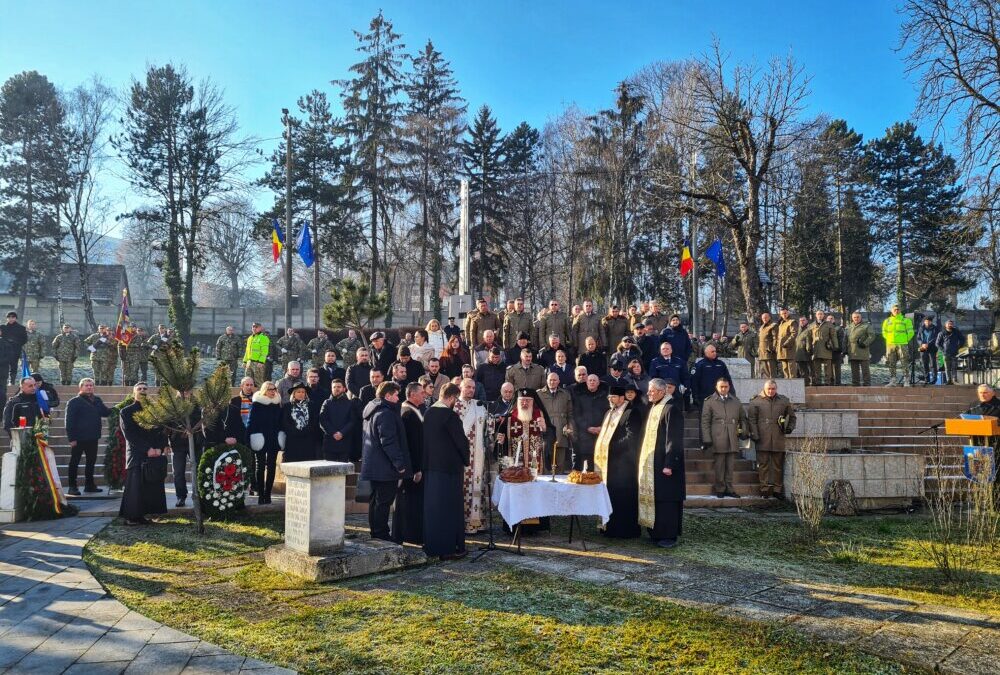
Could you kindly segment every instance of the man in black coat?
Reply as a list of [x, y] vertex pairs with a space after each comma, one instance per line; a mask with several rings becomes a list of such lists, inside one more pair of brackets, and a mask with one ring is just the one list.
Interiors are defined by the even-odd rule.
[[588, 374], [595, 374], [599, 377], [603, 377], [607, 372], [607, 357], [603, 351], [598, 350], [596, 338], [588, 337], [585, 340], [585, 351], [580, 353], [576, 360], [576, 365], [586, 367]]
[[121, 410], [120, 419], [120, 427], [126, 442], [126, 476], [119, 515], [125, 518], [128, 525], [147, 524], [146, 514], [163, 514], [167, 512], [164, 483], [150, 483], [143, 480], [143, 465], [149, 460], [161, 457], [168, 449], [168, 440], [166, 432], [160, 427], [145, 429], [136, 422], [134, 418], [146, 404], [147, 388], [146, 382], [139, 382], [133, 388], [134, 402]]
[[409, 347], [405, 346], [400, 346], [397, 351], [397, 361], [395, 362], [404, 366], [406, 371], [405, 384], [416, 383], [420, 376], [425, 375], [425, 370], [422, 363], [411, 356]]
[[703, 400], [715, 393], [715, 384], [720, 379], [725, 379], [729, 381], [731, 389], [735, 389], [733, 382], [725, 362], [718, 358], [716, 349], [714, 345], [705, 345], [704, 350], [704, 357], [696, 363], [691, 380], [691, 386], [695, 404], [700, 405]]
[[370, 338], [370, 348], [369, 346], [370, 359], [373, 368], [377, 368], [387, 375], [391, 372], [391, 366], [396, 360], [397, 349], [388, 343], [385, 333], [378, 331], [372, 334]]
[[647, 527], [651, 538], [659, 547], [668, 548], [675, 546], [681, 533], [683, 506], [686, 495], [686, 486], [684, 456], [684, 421], [682, 400], [676, 395], [677, 381], [654, 378], [650, 383], [647, 394], [650, 406], [641, 436], [639, 466], [639, 524]]
[[80, 492], [77, 486], [77, 478], [80, 459], [85, 456], [85, 485], [84, 492], [89, 493], [101, 492], [94, 482], [94, 473], [99, 441], [102, 435], [103, 419], [111, 415], [111, 410], [103, 402], [101, 398], [94, 395], [94, 379], [84, 378], [80, 382], [78, 395], [70, 399], [67, 404], [65, 414], [66, 434], [71, 450], [68, 471], [68, 495], [79, 496]]
[[349, 462], [352, 454], [351, 450], [358, 427], [358, 422], [353, 403], [346, 397], [346, 388], [344, 382], [339, 379], [334, 379], [331, 385], [331, 396], [323, 403], [319, 413], [319, 425], [323, 435], [322, 450], [323, 458], [328, 461]]
[[248, 429], [255, 390], [255, 384], [252, 377], [243, 377], [240, 382], [240, 393], [232, 397], [226, 409], [222, 412], [223, 434], [223, 441], [228, 445], [234, 445], [239, 444], [249, 448], [250, 446]]
[[40, 373], [36, 372], [31, 374], [31, 376], [36, 382], [36, 391], [42, 391], [47, 399], [50, 409], [60, 406], [60, 398], [57, 391], [53, 385], [45, 381]]
[[424, 416], [423, 432], [424, 437], [423, 478], [424, 485], [424, 550], [427, 555], [450, 559], [460, 558], [466, 556], [463, 481], [464, 470], [470, 463], [469, 443], [460, 418], [452, 409], [460, 391], [457, 385], [449, 383], [443, 387], [439, 399]]
[[505, 381], [506, 373], [506, 367], [502, 362], [502, 352], [497, 346], [490, 350], [487, 362], [479, 365], [476, 369], [475, 380], [483, 386], [486, 402], [497, 401], [500, 397], [500, 390]]
[[25, 417], [26, 422], [25, 427], [31, 429], [37, 419], [43, 414], [38, 403], [36, 393], [36, 381], [29, 376], [21, 380], [19, 393], [7, 400], [3, 412], [3, 427], [9, 433], [11, 429], [20, 426], [20, 417]]
[[376, 393], [377, 389], [386, 379], [386, 374], [382, 371], [376, 368], [372, 368], [369, 372], [369, 377], [370, 383], [361, 388], [357, 397], [360, 403], [362, 411], [372, 401], [376, 398]]
[[6, 314], [6, 324], [0, 326], [0, 378], [11, 384], [17, 384], [19, 375], [18, 368], [18, 363], [27, 340], [27, 329], [17, 321], [17, 312], [11, 311]]
[[324, 355], [324, 362], [318, 369], [320, 380], [320, 386], [325, 393], [330, 391], [333, 380], [340, 379], [346, 383], [346, 371], [337, 364], [337, 353], [333, 350], [327, 350]]
[[307, 391], [309, 400], [315, 404], [317, 411], [322, 404], [329, 396], [331, 389], [329, 386], [323, 388], [321, 381], [320, 370], [316, 368], [310, 368], [306, 374], [306, 379]]
[[361, 480], [371, 481], [372, 492], [369, 504], [369, 524], [371, 538], [390, 540], [389, 513], [396, 496], [397, 483], [412, 473], [405, 431], [400, 413], [400, 391], [398, 386], [391, 382], [383, 382], [378, 387], [375, 398], [365, 408], [362, 414], [363, 427]]
[[609, 389], [608, 402], [610, 407], [605, 414], [594, 446], [594, 465], [601, 473], [607, 487], [612, 506], [612, 512], [603, 532], [608, 537], [629, 538], [640, 536], [641, 532], [638, 522], [638, 501], [637, 468], [638, 436], [641, 432], [642, 415], [639, 410], [629, 405], [625, 397], [626, 388], [611, 385]]
[[398, 489], [392, 523], [392, 539], [398, 543], [410, 543], [419, 545], [423, 543], [424, 491], [422, 480], [422, 470], [424, 438], [423, 433], [423, 405], [425, 394], [420, 383], [412, 382], [405, 387], [406, 399], [401, 406], [401, 416], [406, 435], [412, 471], [412, 476], [404, 478]]
[[370, 372], [373, 366], [370, 362], [370, 356], [367, 349], [359, 349], [357, 352], [357, 362], [347, 369], [345, 383], [351, 398], [357, 398], [362, 388], [369, 384], [370, 376]]
[[591, 468], [594, 464], [594, 450], [597, 436], [600, 432], [605, 414], [608, 410], [607, 388], [601, 382], [597, 374], [589, 374], [582, 389], [577, 389], [573, 404], [573, 422], [575, 434], [575, 449], [573, 465], [573, 469], [581, 470], [585, 460]]

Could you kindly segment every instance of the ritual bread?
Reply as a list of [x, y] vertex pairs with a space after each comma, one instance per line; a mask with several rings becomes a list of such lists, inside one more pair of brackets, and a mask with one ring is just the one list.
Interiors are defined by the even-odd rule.
[[529, 468], [522, 465], [505, 468], [500, 474], [500, 479], [505, 482], [516, 483], [529, 482], [535, 480]]
[[596, 472], [590, 471], [583, 472], [576, 470], [572, 470], [568, 476], [568, 482], [571, 483], [586, 485], [592, 485], [601, 483], [602, 481], [600, 474]]

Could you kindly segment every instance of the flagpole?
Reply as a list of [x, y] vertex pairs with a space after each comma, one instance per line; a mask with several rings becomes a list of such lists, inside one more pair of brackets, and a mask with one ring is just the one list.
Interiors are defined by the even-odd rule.
[[[692, 275], [691, 330], [694, 334], [696, 339], [699, 334], [698, 325], [698, 278], [697, 227], [697, 218], [693, 215], [689, 215], [690, 221], [690, 228], [691, 246], [690, 251], [693, 263], [692, 268]], [[691, 161], [690, 170], [691, 172], [690, 179], [693, 186], [694, 183], [697, 159], [697, 152], [693, 151], [691, 157]]]
[[292, 150], [292, 123], [288, 109], [282, 109], [286, 132], [286, 161], [285, 228], [284, 238], [285, 252], [285, 266], [284, 275], [285, 287], [284, 292], [285, 298], [285, 310], [284, 314], [285, 330], [291, 328], [292, 282], [292, 243], [294, 239], [292, 220], [292, 169], [293, 165]]

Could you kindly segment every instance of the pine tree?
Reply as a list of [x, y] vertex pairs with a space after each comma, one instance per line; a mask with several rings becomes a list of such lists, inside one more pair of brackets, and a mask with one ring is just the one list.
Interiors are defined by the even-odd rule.
[[59, 242], [61, 238], [56, 215], [66, 169], [67, 132], [65, 126], [65, 112], [55, 88], [47, 78], [35, 71], [25, 71], [8, 79], [0, 90], [0, 251], [3, 255], [3, 267], [14, 278], [11, 291], [18, 296], [17, 312], [23, 316], [27, 295], [41, 279], [36, 270], [50, 268], [59, 262]]
[[413, 68], [405, 87], [409, 102], [406, 109], [403, 144], [405, 185], [412, 203], [417, 204], [420, 212], [419, 221], [413, 230], [420, 247], [419, 260], [420, 323], [423, 324], [428, 262], [430, 257], [431, 315], [440, 320], [442, 313], [440, 293], [443, 270], [443, 253], [446, 248], [448, 223], [453, 208], [457, 174], [460, 164], [461, 138], [465, 131], [466, 104], [460, 97], [450, 65], [429, 40], [423, 49], [412, 58]]
[[797, 308], [800, 313], [806, 313], [834, 296], [836, 292], [829, 283], [830, 262], [835, 259], [836, 239], [834, 231], [834, 218], [821, 159], [810, 157], [800, 166], [801, 178], [800, 185], [793, 199], [794, 213], [790, 230], [785, 239], [787, 266], [786, 270], [787, 282], [784, 302]]
[[947, 306], [946, 296], [969, 289], [973, 284], [966, 271], [974, 237], [961, 221], [959, 211], [962, 189], [958, 182], [956, 163], [939, 145], [926, 144], [916, 133], [916, 127], [910, 122], [893, 124], [883, 137], [869, 142], [866, 147], [867, 164], [872, 187], [869, 205], [881, 228], [890, 237], [887, 243], [895, 259], [896, 301], [904, 312], [909, 308], [921, 308], [930, 299], [940, 306]]
[[380, 271], [387, 291], [391, 280], [389, 266], [384, 256], [388, 245], [392, 215], [398, 208], [400, 129], [403, 106], [400, 96], [403, 87], [402, 62], [404, 45], [390, 23], [380, 11], [371, 21], [367, 33], [353, 31], [360, 44], [357, 50], [364, 58], [349, 68], [354, 75], [351, 79], [333, 81], [340, 89], [344, 113], [343, 128], [349, 139], [351, 150], [349, 177], [361, 193], [359, 207], [368, 211], [370, 259], [369, 287], [372, 294], [376, 291]]
[[[325, 93], [316, 90], [298, 99], [297, 105], [302, 118], [292, 120], [293, 168], [292, 172], [293, 218], [296, 229], [307, 220], [311, 225], [315, 260], [313, 270], [315, 323], [320, 327], [321, 258], [326, 257], [336, 269], [352, 268], [357, 262], [357, 249], [361, 243], [360, 236], [350, 217], [356, 208], [352, 187], [346, 179], [345, 170], [350, 151], [343, 141], [340, 123], [333, 116]], [[283, 220], [286, 212], [285, 199], [286, 148], [284, 143], [272, 154], [272, 168], [262, 182], [275, 193], [275, 205], [267, 216], [266, 229], [270, 231], [270, 218]]]
[[503, 186], [506, 169], [506, 141], [491, 110], [486, 104], [479, 109], [468, 134], [468, 139], [462, 143], [462, 153], [465, 171], [470, 181], [470, 206], [469, 210], [470, 226], [470, 282], [476, 293], [481, 295], [486, 288], [497, 289], [503, 284], [508, 262], [507, 254], [503, 197]]

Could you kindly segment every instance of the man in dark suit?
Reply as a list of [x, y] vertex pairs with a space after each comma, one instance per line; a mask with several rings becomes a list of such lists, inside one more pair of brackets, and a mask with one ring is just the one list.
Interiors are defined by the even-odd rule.
[[424, 503], [424, 550], [427, 555], [450, 559], [462, 558], [466, 555], [463, 480], [464, 472], [470, 461], [469, 443], [460, 418], [452, 409], [461, 391], [457, 385], [449, 383], [443, 387], [439, 399], [424, 416], [423, 431], [424, 436], [423, 459]]
[[423, 544], [423, 520], [424, 498], [422, 478], [423, 438], [423, 405], [425, 394], [422, 386], [416, 382], [411, 382], [405, 386], [406, 399], [401, 406], [401, 415], [407, 439], [412, 472], [412, 476], [403, 479], [398, 491], [392, 523], [392, 539], [398, 543]]
[[332, 350], [326, 350], [324, 357], [324, 362], [318, 369], [320, 380], [320, 386], [325, 393], [330, 391], [333, 380], [338, 379], [345, 381], [346, 374], [344, 369], [337, 365], [337, 352]]
[[346, 462], [350, 461], [351, 451], [358, 426], [357, 416], [353, 403], [346, 395], [346, 387], [343, 381], [339, 379], [334, 379], [331, 385], [331, 396], [323, 403], [319, 413], [319, 424], [323, 435], [322, 450], [324, 460]]

